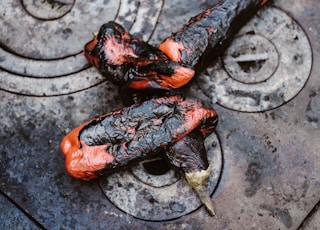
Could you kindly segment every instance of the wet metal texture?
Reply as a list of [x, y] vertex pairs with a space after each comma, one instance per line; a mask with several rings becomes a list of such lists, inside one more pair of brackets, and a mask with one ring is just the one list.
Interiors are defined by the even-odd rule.
[[308, 79], [312, 63], [312, 57], [311, 48], [307, 36], [300, 26], [291, 18], [282, 11], [275, 8], [267, 7], [259, 12], [237, 35], [232, 44], [225, 53], [222, 62], [218, 62], [212, 67], [208, 67], [208, 74], [199, 77], [199, 85], [208, 95], [212, 100], [228, 108], [241, 111], [252, 112], [264, 111], [278, 107], [287, 102], [297, 95], [303, 87]]
[[143, 162], [111, 177], [87, 182], [74, 179], [67, 174], [64, 167], [64, 157], [58, 147], [65, 134], [78, 125], [93, 117], [122, 107], [118, 88], [108, 82], [93, 68], [88, 65], [82, 53], [83, 45], [88, 42], [103, 23], [113, 19], [127, 28], [132, 33], [155, 46], [190, 19], [217, 1], [165, 1], [161, 0], [147, 1], [114, 0], [74, 1], [25, 0], [19, 1], [4, 0], [0, 3], [0, 214], [0, 229], [266, 229], [317, 229], [320, 224], [319, 220], [320, 194], [320, 162], [319, 147], [320, 125], [320, 65], [320, 8], [317, 0], [279, 0], [260, 11], [252, 21], [240, 31], [229, 48], [219, 60], [213, 61], [188, 88], [187, 95], [196, 97], [217, 110], [220, 119], [216, 132], [205, 140], [212, 171], [208, 185], [216, 210], [216, 217], [211, 217], [181, 176], [168, 168], [159, 158]]

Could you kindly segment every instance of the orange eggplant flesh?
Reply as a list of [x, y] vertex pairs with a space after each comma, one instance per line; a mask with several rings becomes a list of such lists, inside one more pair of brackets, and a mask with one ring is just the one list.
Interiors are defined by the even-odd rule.
[[[132, 163], [157, 154], [183, 138], [193, 131], [198, 130], [204, 135], [210, 133], [216, 125], [218, 118], [217, 114], [213, 109], [204, 107], [200, 101], [192, 99], [184, 99], [178, 96], [153, 99], [100, 116], [89, 121], [71, 131], [63, 140], [61, 144], [61, 149], [65, 156], [65, 166], [69, 174], [74, 177], [79, 179], [88, 180], [95, 178], [103, 174], [110, 174]], [[204, 126], [208, 132], [203, 131]]]

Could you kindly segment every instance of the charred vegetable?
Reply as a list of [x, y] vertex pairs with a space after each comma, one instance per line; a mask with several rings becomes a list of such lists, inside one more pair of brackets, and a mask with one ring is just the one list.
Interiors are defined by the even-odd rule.
[[206, 197], [207, 201], [205, 204], [213, 215], [213, 207], [208, 193], [200, 192], [199, 188], [203, 188], [210, 172], [205, 150], [203, 144], [203, 138], [213, 131], [217, 123], [218, 119], [217, 113], [212, 109], [206, 108], [197, 100], [190, 99], [184, 100], [181, 97], [175, 96], [153, 99], [121, 109], [105, 115], [100, 116], [76, 128], [67, 135], [63, 140], [61, 144], [61, 149], [66, 157], [65, 165], [67, 170], [70, 175], [78, 179], [89, 180], [97, 177], [103, 174], [109, 174], [126, 166], [131, 163], [159, 154], [164, 153], [163, 149], [168, 149], [167, 156], [171, 164], [180, 169], [184, 172], [187, 180], [190, 184], [199, 194], [199, 198]]
[[128, 31], [120, 25], [114, 22], [107, 23], [102, 26], [97, 36], [85, 45], [84, 53], [90, 63], [94, 65], [103, 75], [116, 84], [121, 85], [125, 85], [134, 89], [170, 89], [179, 88], [188, 83], [194, 76], [200, 65], [203, 60], [215, 58], [221, 54], [233, 34], [255, 13], [258, 8], [265, 4], [267, 0], [226, 0], [220, 2], [198, 15], [194, 17], [184, 26], [178, 31], [166, 39], [156, 48], [130, 35]]
[[217, 122], [217, 113], [212, 109], [206, 108], [197, 100], [190, 99], [184, 100], [180, 97], [176, 96], [153, 99], [144, 102], [139, 105], [136, 104], [93, 119], [76, 128], [67, 135], [63, 140], [61, 144], [62, 151], [66, 156], [66, 167], [68, 172], [74, 177], [81, 179], [88, 180], [96, 177], [102, 174], [108, 174], [121, 167], [126, 166], [132, 161], [136, 161], [154, 154], [178, 141], [196, 129], [204, 136], [213, 131]]
[[[68, 173], [76, 178], [87, 180], [98, 177], [103, 174], [109, 174], [134, 162], [163, 153], [170, 164], [183, 172], [188, 183], [193, 187], [208, 210], [213, 216], [214, 210], [208, 193], [205, 189], [204, 185], [210, 174], [209, 166], [204, 145], [204, 138], [215, 129], [218, 118], [216, 112], [212, 109], [206, 108], [197, 100], [189, 99], [185, 100], [178, 96], [169, 96], [156, 99], [152, 99], [94, 118], [73, 130], [62, 140], [61, 149], [67, 158], [65, 163]], [[95, 38], [85, 45], [84, 53], [89, 62], [93, 65], [109, 80], [118, 85], [140, 90], [149, 89], [169, 90], [179, 88], [188, 83], [209, 57], [214, 58], [220, 55], [232, 36], [258, 8], [265, 4], [267, 0], [224, 0], [191, 19], [186, 25], [166, 39], [156, 48], [130, 34], [125, 28], [114, 22], [109, 22], [103, 25]], [[147, 94], [144, 98], [150, 98]]]

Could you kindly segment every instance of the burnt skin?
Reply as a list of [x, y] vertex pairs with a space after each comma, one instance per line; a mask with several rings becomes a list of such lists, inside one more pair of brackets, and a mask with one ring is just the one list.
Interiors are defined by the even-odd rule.
[[185, 137], [179, 141], [175, 143], [169, 147], [166, 153], [167, 158], [168, 157], [170, 164], [177, 168], [185, 173], [188, 173], [199, 170], [206, 170], [209, 166], [206, 151], [204, 145], [204, 137], [199, 130], [195, 130]]
[[162, 52], [145, 42], [136, 38], [132, 35], [123, 27], [115, 22], [111, 21], [102, 25], [97, 36], [85, 45], [84, 54], [90, 64], [94, 65], [107, 79], [118, 85], [125, 85], [132, 77], [131, 75], [136, 72], [135, 68], [140, 65], [146, 65], [156, 60], [166, 60], [167, 58]]
[[178, 31], [166, 39], [156, 48], [143, 41], [136, 38], [120, 25], [112, 21], [105, 24], [101, 27], [98, 36], [85, 45], [84, 53], [89, 62], [97, 68], [109, 80], [118, 85], [125, 85], [130, 88], [139, 90], [152, 89], [164, 89], [168, 90], [180, 88], [188, 83], [195, 76], [196, 72], [203, 69], [209, 61], [221, 55], [230, 41], [233, 35], [261, 6], [265, 4], [267, 0], [227, 0], [219, 2], [215, 5], [189, 20], [190, 21]]
[[90, 121], [85, 123], [72, 131], [64, 138], [61, 144], [61, 150], [65, 154], [66, 158], [65, 166], [69, 174], [74, 177], [79, 179], [88, 180], [95, 178], [103, 174], [109, 174], [126, 166], [133, 162], [141, 160], [159, 153], [164, 149], [182, 139], [194, 130], [199, 129], [199, 132], [204, 123], [212, 124], [216, 124], [218, 117], [216, 112], [212, 109], [203, 107], [201, 103], [197, 100], [189, 99], [185, 100], [177, 96], [153, 99], [100, 116]]
[[[190, 73], [192, 76], [195, 72], [188, 66], [184, 66], [172, 61], [158, 49], [141, 40], [138, 39], [131, 35], [123, 26], [111, 21], [101, 26], [101, 27], [97, 36], [85, 45], [84, 54], [88, 61], [99, 70], [102, 75], [115, 84], [121, 86], [125, 86], [134, 89], [142, 90], [147, 89], [162, 89], [177, 88], [178, 83], [183, 76], [189, 77]], [[172, 76], [171, 82], [166, 82], [161, 78], [169, 76]]]
[[[81, 179], [88, 180], [104, 174], [109, 174], [132, 163], [157, 154], [164, 154], [167, 149], [166, 156], [172, 165], [182, 170], [189, 185], [193, 187], [210, 213], [214, 216], [214, 209], [209, 194], [206, 190], [204, 185], [211, 173], [203, 144], [203, 138], [213, 131], [217, 122], [217, 115], [214, 110], [204, 108], [198, 100], [184, 100], [180, 97], [174, 96], [150, 100], [96, 118], [80, 126], [68, 134], [62, 142], [61, 148], [66, 157], [66, 167], [71, 176]], [[267, 0], [247, 0], [237, 1], [227, 0], [221, 2], [193, 18], [177, 32], [168, 38], [156, 48], [132, 36], [125, 28], [114, 22], [104, 24], [95, 38], [85, 45], [84, 53], [90, 63], [112, 82], [118, 85], [140, 90], [149, 89], [169, 90], [182, 87], [190, 81], [201, 67], [204, 59], [219, 56], [229, 42], [231, 35], [245, 23], [247, 18], [253, 14]]]
[[220, 2], [196, 16], [192, 18], [179, 30], [163, 41], [158, 47], [162, 52], [168, 56], [170, 60], [178, 62], [185, 65], [192, 66], [195, 70], [199, 65], [201, 60], [210, 57], [211, 60], [220, 56], [234, 35], [261, 6], [265, 4], [268, 0], [226, 0]]

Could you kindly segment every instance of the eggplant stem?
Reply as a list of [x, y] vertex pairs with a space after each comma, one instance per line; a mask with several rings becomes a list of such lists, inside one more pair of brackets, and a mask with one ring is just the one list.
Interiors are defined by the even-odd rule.
[[196, 192], [201, 201], [205, 206], [211, 216], [215, 216], [215, 211], [213, 203], [210, 197], [210, 195], [205, 185], [209, 177], [211, 171], [209, 166], [207, 170], [196, 171], [184, 174], [188, 183]]
[[98, 32], [93, 32], [92, 34], [94, 39], [98, 37]]

